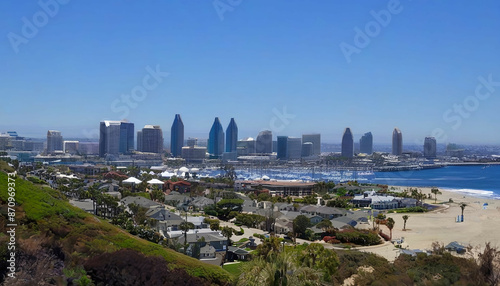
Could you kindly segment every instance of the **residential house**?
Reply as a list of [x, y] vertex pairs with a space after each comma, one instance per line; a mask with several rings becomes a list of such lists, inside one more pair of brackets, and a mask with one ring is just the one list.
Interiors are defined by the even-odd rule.
[[212, 246], [208, 244], [206, 244], [206, 245], [200, 248], [200, 252], [199, 259], [212, 259], [216, 257], [216, 249]]
[[293, 220], [291, 220], [285, 217], [281, 217], [277, 219], [276, 220], [274, 226], [274, 232], [277, 234], [286, 234], [292, 231], [293, 231]]
[[179, 205], [186, 206], [186, 210], [187, 210], [190, 200], [190, 199], [188, 196], [179, 194], [176, 192], [172, 192], [178, 194], [172, 194], [172, 193], [166, 196], [164, 200], [165, 204], [172, 206], [178, 207]]
[[236, 260], [243, 261], [244, 261], [248, 260], [250, 256], [249, 252], [244, 249], [233, 246], [229, 246], [227, 252], [227, 260], [230, 262], [232, 262]]
[[166, 207], [162, 206], [157, 206], [159, 207], [154, 207], [150, 208], [146, 214], [147, 218], [155, 219], [155, 223], [153, 227], [159, 231], [163, 232], [167, 232], [169, 229], [174, 230], [178, 230], [180, 225], [184, 220], [178, 215], [169, 211]]
[[294, 206], [292, 205], [294, 204], [284, 203], [277, 203], [273, 206], [275, 207], [275, 211], [296, 211]]
[[200, 216], [188, 216], [187, 219], [188, 222], [193, 223], [193, 224], [195, 227], [195, 229], [210, 229], [210, 225], [204, 222], [205, 218], [206, 217]]
[[273, 207], [273, 203], [269, 201], [262, 201], [255, 203], [257, 204], [257, 208], [264, 209], [272, 209]]
[[341, 216], [343, 217], [338, 217], [331, 220], [332, 224], [333, 227], [337, 229], [347, 228], [354, 227], [359, 223], [351, 217], [349, 216]]
[[242, 213], [255, 214], [257, 210], [257, 202], [253, 200], [248, 199], [247, 197], [243, 197]]
[[[210, 231], [205, 232], [200, 230], [191, 230], [186, 234], [187, 238], [187, 244], [192, 245], [197, 243], [201, 243], [200, 246], [201, 248], [207, 244], [215, 248], [216, 251], [227, 251], [227, 238], [221, 235], [220, 232]], [[182, 231], [178, 232], [173, 232], [173, 231], [169, 234], [179, 234], [176, 236], [177, 240], [181, 245], [185, 244], [184, 234]]]
[[191, 183], [188, 182], [183, 180], [178, 181], [174, 182], [170, 180], [166, 180], [164, 184], [164, 191], [168, 193], [171, 191], [175, 191], [180, 193], [182, 194], [191, 192], [190, 191]]
[[346, 211], [342, 209], [338, 208], [322, 206], [312, 205], [306, 205], [299, 209], [300, 213], [311, 214], [309, 215], [315, 216], [319, 216], [323, 219], [328, 219], [328, 220], [345, 215]]
[[190, 201], [188, 205], [194, 210], [202, 210], [206, 207], [215, 204], [214, 200], [204, 197], [200, 196], [195, 198], [191, 201]]
[[312, 226], [322, 221], [323, 219], [321, 216], [308, 214], [309, 213], [303, 213], [292, 211], [284, 211], [282, 212], [276, 212], [276, 219], [274, 223], [274, 232], [280, 234], [286, 234], [291, 231], [293, 231], [293, 221], [298, 215], [303, 215], [310, 219]]
[[130, 204], [136, 204], [141, 207], [147, 208], [148, 209], [152, 207], [162, 206], [160, 204], [153, 201], [149, 199], [143, 198], [145, 197], [135, 196], [128, 196], [124, 198], [119, 202], [123, 205], [126, 206], [127, 210]]
[[293, 181], [281, 181], [259, 180], [250, 180], [248, 181], [235, 181], [234, 187], [236, 191], [245, 191], [252, 190], [259, 186], [265, 189], [268, 189], [271, 195], [286, 196], [305, 196], [311, 194], [313, 189], [314, 183], [308, 183]]

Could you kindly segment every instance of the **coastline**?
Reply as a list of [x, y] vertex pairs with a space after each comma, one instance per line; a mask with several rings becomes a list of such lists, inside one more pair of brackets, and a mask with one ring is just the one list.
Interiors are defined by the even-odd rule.
[[[466, 188], [460, 189], [448, 187], [424, 186], [404, 186], [394, 185], [388, 184], [389, 189], [393, 187], [398, 191], [402, 191], [409, 188], [416, 188], [420, 190], [424, 193], [428, 194], [432, 188], [438, 188], [444, 195], [449, 193], [461, 195], [467, 197], [474, 197], [478, 199], [484, 199], [489, 200], [500, 201], [500, 195], [496, 194], [494, 191], [477, 189], [472, 189]], [[431, 193], [433, 197], [435, 196]]]
[[[404, 237], [405, 239], [404, 247], [412, 249], [430, 249], [432, 243], [436, 241], [445, 245], [451, 242], [456, 241], [465, 245], [470, 245], [474, 247], [482, 247], [486, 242], [490, 242], [494, 245], [500, 245], [500, 228], [495, 227], [500, 225], [500, 200], [493, 198], [478, 197], [468, 193], [453, 191], [449, 189], [438, 189], [443, 193], [437, 196], [437, 204], [444, 207], [425, 213], [408, 213], [409, 218], [406, 224], [406, 230], [402, 231], [404, 222], [402, 218], [403, 214], [392, 213], [387, 215], [395, 220], [396, 224], [393, 230], [393, 239]], [[416, 187], [426, 194], [431, 194], [433, 198], [424, 200], [425, 203], [434, 204], [434, 196], [431, 192], [431, 188], [427, 187]], [[461, 202], [468, 204], [464, 209], [464, 222], [457, 222], [457, 216], [461, 215], [462, 211], [460, 207]], [[403, 190], [408, 187], [394, 186], [398, 190]], [[387, 228], [382, 228], [385, 233], [389, 233]]]

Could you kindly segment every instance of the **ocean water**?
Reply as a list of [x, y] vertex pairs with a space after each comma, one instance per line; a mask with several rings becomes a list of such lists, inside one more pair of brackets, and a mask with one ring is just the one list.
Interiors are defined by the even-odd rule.
[[389, 172], [375, 172], [375, 178], [367, 181], [375, 183], [402, 186], [429, 187], [436, 187], [477, 197], [483, 197], [500, 199], [500, 165], [492, 165], [490, 166], [450, 166], [442, 168], [413, 171]]
[[[287, 180], [302, 180], [306, 181], [329, 180], [336, 182], [351, 180], [357, 180], [361, 182], [384, 184], [399, 186], [426, 187], [436, 187], [476, 197], [480, 197], [500, 199], [500, 165], [492, 165], [488, 166], [450, 166], [442, 168], [410, 171], [390, 172], [377, 172], [373, 173], [346, 171], [329, 171], [320, 169], [302, 168], [278, 169], [273, 168], [263, 169], [242, 169], [236, 170], [239, 179], [256, 179], [266, 175], [269, 179]], [[214, 176], [220, 173], [212, 173], [206, 175]]]

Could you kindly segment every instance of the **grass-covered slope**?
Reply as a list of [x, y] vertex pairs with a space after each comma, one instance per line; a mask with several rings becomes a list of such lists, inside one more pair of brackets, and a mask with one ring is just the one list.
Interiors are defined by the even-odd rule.
[[[188, 275], [201, 278], [210, 284], [224, 285], [230, 283], [230, 274], [221, 268], [203, 263], [197, 260], [150, 242], [141, 239], [130, 234], [75, 207], [71, 206], [60, 192], [47, 187], [40, 186], [24, 180], [16, 178], [16, 201], [18, 205], [16, 215], [18, 226], [16, 235], [21, 249], [39, 241], [41, 246], [59, 249], [66, 268], [82, 266], [89, 258], [105, 253], [109, 253], [124, 249], [132, 249], [148, 256], [160, 256], [166, 261], [169, 269], [181, 270], [186, 271]], [[2, 204], [0, 225], [5, 226], [6, 222], [7, 182], [7, 174], [0, 171], [0, 199]], [[0, 240], [4, 241], [7, 237], [3, 235]]]

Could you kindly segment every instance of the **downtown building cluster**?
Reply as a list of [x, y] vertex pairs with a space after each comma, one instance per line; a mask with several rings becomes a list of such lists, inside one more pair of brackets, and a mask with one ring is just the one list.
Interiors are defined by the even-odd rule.
[[[273, 133], [269, 130], [262, 130], [255, 138], [249, 137], [238, 139], [238, 125], [232, 117], [225, 131], [219, 117], [215, 118], [208, 134], [208, 139], [205, 144], [196, 138], [184, 138], [184, 124], [180, 114], [176, 114], [170, 130], [170, 156], [174, 158], [182, 158], [191, 163], [197, 163], [202, 162], [206, 159], [221, 159], [227, 161], [234, 161], [239, 159], [266, 158], [287, 161], [317, 159], [321, 154], [321, 134], [304, 134], [300, 137], [278, 136], [273, 141]], [[107, 120], [100, 122], [98, 142], [84, 142], [64, 140], [61, 132], [49, 129], [45, 146], [40, 142], [34, 142], [20, 137], [13, 131], [6, 134], [0, 134], [0, 150], [21, 150], [38, 151], [45, 150], [46, 155], [74, 154], [81, 155], [96, 155], [107, 160], [114, 160], [120, 156], [140, 153], [160, 155], [164, 153], [164, 142], [163, 131], [159, 125], [146, 125], [135, 134], [134, 124], [127, 121], [114, 121]], [[364, 133], [359, 140], [359, 150], [355, 148], [353, 132], [348, 126], [342, 135], [340, 156], [346, 158], [352, 158], [358, 153], [369, 155], [373, 153], [373, 136], [371, 132]], [[392, 155], [399, 156], [403, 155], [403, 136], [400, 128], [394, 128], [392, 135]], [[425, 158], [436, 158], [436, 138], [427, 136], [424, 141], [423, 154]]]

